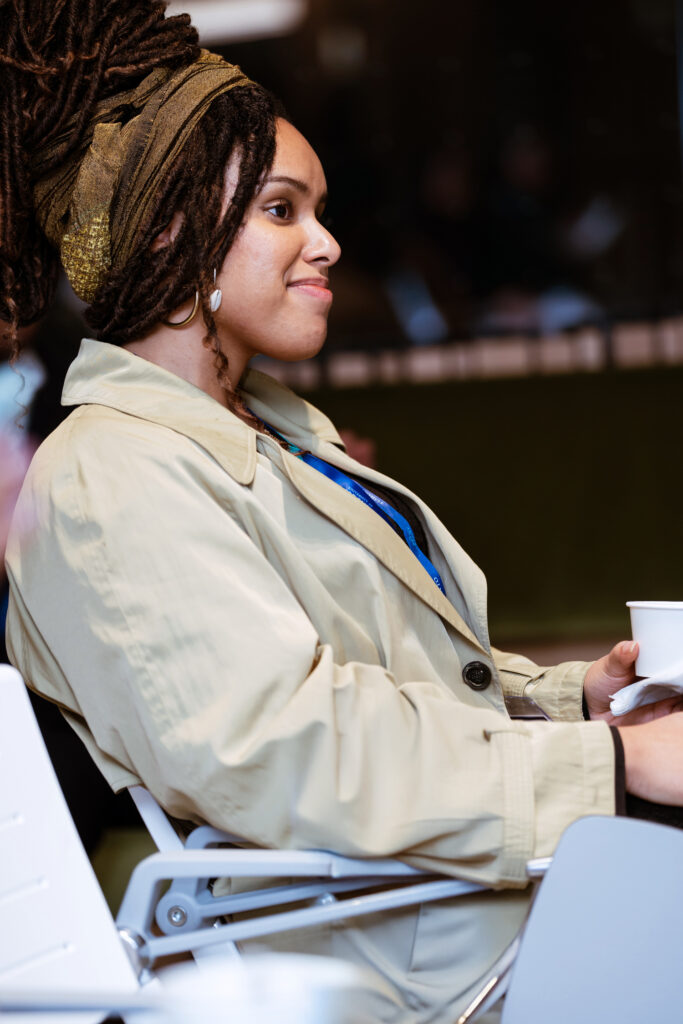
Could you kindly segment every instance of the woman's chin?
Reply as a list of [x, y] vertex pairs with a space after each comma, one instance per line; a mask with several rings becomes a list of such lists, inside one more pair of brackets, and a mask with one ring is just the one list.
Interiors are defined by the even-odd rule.
[[299, 338], [295, 344], [288, 348], [284, 348], [277, 352], [268, 353], [271, 357], [283, 362], [297, 362], [313, 358], [318, 355], [325, 343], [327, 331], [320, 335], [315, 335], [303, 341]]

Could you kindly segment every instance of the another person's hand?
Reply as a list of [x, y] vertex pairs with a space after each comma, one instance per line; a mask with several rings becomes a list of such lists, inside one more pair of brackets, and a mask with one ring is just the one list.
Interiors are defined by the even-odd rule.
[[683, 709], [683, 696], [674, 696], [637, 709], [623, 716], [613, 716], [610, 711], [610, 696], [635, 681], [635, 662], [638, 655], [638, 645], [630, 640], [616, 644], [609, 654], [599, 659], [589, 668], [584, 683], [584, 694], [591, 720], [604, 720], [610, 725], [625, 726], [643, 724]]
[[683, 711], [683, 697], [675, 696], [638, 708], [626, 715], [616, 717], [609, 712], [610, 696], [635, 680], [635, 663], [638, 653], [638, 645], [629, 640], [616, 645], [609, 654], [596, 661], [589, 669], [584, 682], [584, 693], [591, 720], [601, 720], [618, 727], [624, 750], [626, 788], [629, 793], [654, 803], [683, 807], [683, 714], [677, 713]]

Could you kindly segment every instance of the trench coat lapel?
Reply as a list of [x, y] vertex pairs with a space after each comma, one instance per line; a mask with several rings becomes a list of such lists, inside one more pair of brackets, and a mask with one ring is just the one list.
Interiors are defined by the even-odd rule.
[[[251, 485], [256, 467], [256, 435], [252, 428], [187, 381], [127, 351], [105, 343], [84, 338], [79, 355], [68, 372], [62, 400], [64, 405], [101, 404], [162, 425], [191, 438], [207, 450], [240, 484]], [[481, 651], [487, 651], [455, 606], [445, 597], [401, 538], [371, 509], [315, 469], [283, 450], [283, 464], [290, 480], [304, 498], [375, 555], [406, 586]], [[295, 443], [348, 472], [357, 472], [359, 467], [340, 450], [341, 439], [325, 415], [263, 373], [249, 371], [246, 384], [255, 385], [256, 394], [247, 394], [248, 404]], [[399, 491], [419, 506], [444, 553], [444, 528], [422, 502], [407, 489], [369, 469], [362, 474]], [[475, 567], [454, 542], [447, 547], [447, 561], [455, 565], [455, 576], [471, 580]], [[482, 574], [471, 590], [484, 590], [485, 582]], [[478, 628], [486, 634], [482, 616], [478, 616]]]
[[[283, 463], [289, 479], [305, 499], [370, 551], [414, 593], [480, 650], [484, 651], [484, 647], [454, 606], [440, 590], [404, 542], [377, 514], [354, 496], [294, 455], [283, 451]], [[335, 458], [329, 451], [330, 446], [319, 455], [347, 470], [342, 464], [343, 459]], [[368, 480], [372, 476], [380, 474], [367, 473]]]
[[[430, 509], [405, 487], [375, 471], [362, 467], [362, 476], [370, 482], [374, 480], [401, 493], [420, 509], [436, 542], [441, 550], [462, 596], [469, 620], [478, 634], [449, 599], [444, 596], [401, 538], [394, 533], [372, 509], [296, 457], [283, 452], [285, 468], [292, 483], [307, 500], [369, 550], [416, 595], [483, 653], [490, 654], [486, 618], [486, 581], [484, 575], [454, 540]], [[361, 467], [346, 455], [338, 433], [325, 414], [267, 375], [250, 369], [244, 382], [247, 403], [254, 412], [277, 429], [290, 441], [349, 473], [358, 474]]]

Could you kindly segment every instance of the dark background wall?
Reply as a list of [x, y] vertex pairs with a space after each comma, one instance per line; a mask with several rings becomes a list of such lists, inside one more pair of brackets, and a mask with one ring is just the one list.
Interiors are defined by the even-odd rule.
[[[672, 0], [584, 0], [550, 4], [541, 0], [430, 0], [312, 0], [310, 18], [294, 37], [229, 47], [225, 52], [284, 98], [293, 118], [318, 149], [328, 173], [335, 230], [345, 251], [329, 338], [333, 348], [405, 341], [382, 284], [389, 270], [408, 266], [419, 270], [446, 317], [450, 336], [477, 334], [482, 305], [515, 274], [534, 289], [562, 282], [591, 297], [608, 317], [659, 316], [681, 309], [680, 283], [683, 269], [681, 172], [678, 134], [674, 6]], [[536, 188], [516, 188], [515, 202], [537, 204], [531, 231], [538, 233], [536, 248], [529, 244], [529, 218], [501, 224], [501, 206], [510, 201], [505, 159], [524, 134], [537, 142], [537, 158], [546, 161]], [[565, 244], [567, 229], [595, 199], [605, 199], [621, 224], [613, 240], [599, 252], [580, 255]]]
[[630, 635], [626, 599], [683, 599], [683, 369], [671, 368], [606, 374], [316, 392], [311, 398], [339, 423], [353, 423], [354, 428], [377, 439], [379, 467], [424, 497], [488, 576], [492, 640], [500, 646], [552, 638], [610, 638]]
[[[584, 0], [550, 4], [543, 0], [420, 0], [313, 0], [310, 18], [295, 38], [228, 48], [227, 54], [284, 97], [293, 118], [318, 149], [328, 174], [334, 227], [345, 253], [334, 279], [336, 295], [328, 350], [410, 345], [390, 300], [388, 283], [398, 271], [419, 274], [444, 318], [448, 338], [514, 330], [520, 307], [524, 317], [542, 294], [561, 285], [588, 299], [597, 323], [656, 318], [680, 312], [683, 272], [681, 164], [678, 129], [674, 4], [668, 0]], [[338, 422], [377, 439], [379, 466], [424, 495], [488, 574], [493, 636], [501, 643], [523, 638], [626, 635], [629, 623], [623, 602], [631, 598], [683, 598], [683, 554], [680, 536], [683, 370], [670, 368], [576, 376], [316, 392], [310, 397]], [[614, 216], [616, 227], [609, 242], [582, 253], [567, 243], [572, 227], [595, 201]], [[509, 162], [522, 151], [522, 173]]]
[[[682, 178], [678, 128], [674, 10], [671, 0], [583, 0], [558, 4], [526, 0], [312, 0], [310, 17], [294, 36], [227, 47], [224, 52], [283, 98], [292, 117], [318, 149], [328, 174], [334, 230], [345, 252], [333, 276], [335, 298], [328, 349], [409, 347], [412, 343], [391, 301], [391, 281], [421, 280], [444, 321], [444, 340], [520, 332], [516, 317], [521, 309], [528, 334], [544, 332], [534, 316], [542, 296], [560, 286], [586, 298], [601, 330], [620, 320], [654, 320], [683, 312]], [[342, 425], [376, 440], [379, 467], [422, 494], [489, 576], [492, 634], [499, 644], [548, 638], [625, 635], [627, 598], [683, 598], [683, 550], [680, 538], [683, 368], [616, 371], [608, 365], [604, 373], [336, 390], [326, 387], [308, 396]], [[616, 225], [608, 241], [580, 253], [567, 242], [573, 228], [596, 203]], [[63, 368], [50, 368], [53, 406]]]

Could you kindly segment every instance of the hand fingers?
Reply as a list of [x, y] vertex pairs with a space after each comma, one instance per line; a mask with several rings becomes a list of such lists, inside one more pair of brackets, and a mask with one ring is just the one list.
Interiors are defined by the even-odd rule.
[[683, 711], [683, 697], [676, 695], [636, 709], [623, 716], [610, 716], [609, 724], [620, 725], [638, 725], [671, 715], [673, 713]]
[[677, 695], [657, 702], [648, 706], [651, 713], [652, 720], [683, 710], [683, 698]]
[[611, 676], [615, 677], [619, 677], [630, 671], [636, 660], [639, 652], [639, 648], [637, 642], [633, 641], [624, 641], [615, 645], [607, 656], [605, 667], [606, 672]]

